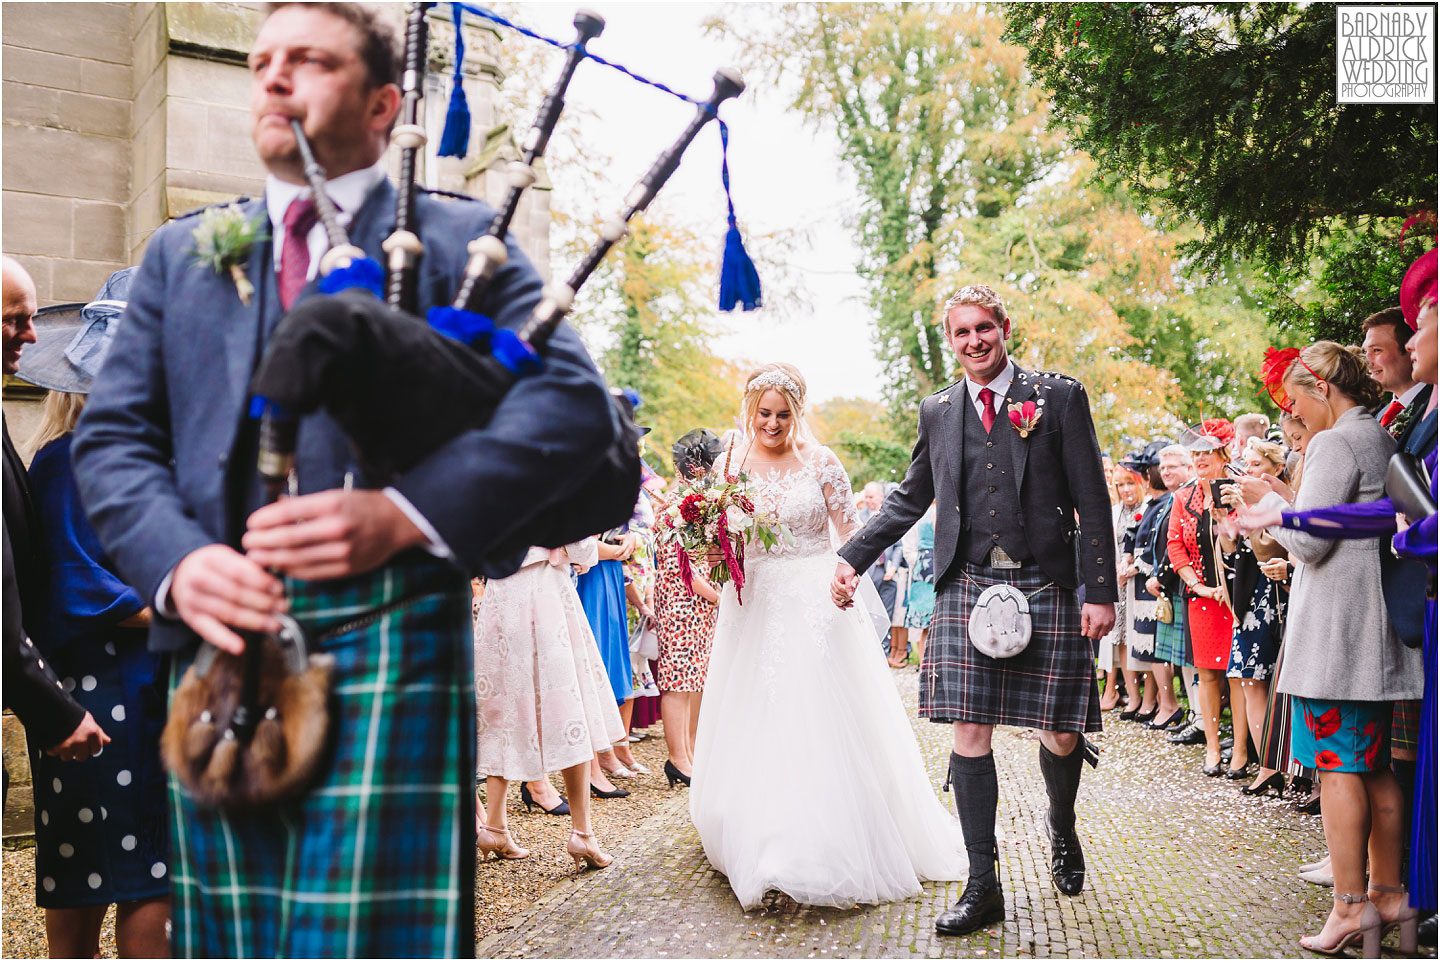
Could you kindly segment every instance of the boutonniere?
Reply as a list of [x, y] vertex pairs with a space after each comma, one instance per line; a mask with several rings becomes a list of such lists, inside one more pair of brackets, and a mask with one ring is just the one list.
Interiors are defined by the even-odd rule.
[[1404, 407], [1392, 421], [1388, 427], [1388, 431], [1394, 439], [1398, 441], [1405, 431], [1414, 415], [1414, 410], [1410, 407]]
[[950, 403], [950, 396], [947, 392], [946, 394], [942, 394], [939, 398], [938, 403], [942, 404], [946, 404]]
[[219, 274], [229, 274], [235, 285], [237, 294], [242, 304], [248, 306], [255, 289], [243, 270], [253, 245], [265, 239], [266, 233], [259, 219], [250, 220], [238, 204], [208, 208], [199, 215], [199, 221], [192, 233], [198, 263], [209, 267]]
[[1032, 401], [1026, 401], [1022, 404], [1012, 403], [1008, 404], [1008, 415], [1011, 422], [1022, 439], [1028, 438], [1029, 433], [1034, 431], [1042, 413], [1041, 409]]

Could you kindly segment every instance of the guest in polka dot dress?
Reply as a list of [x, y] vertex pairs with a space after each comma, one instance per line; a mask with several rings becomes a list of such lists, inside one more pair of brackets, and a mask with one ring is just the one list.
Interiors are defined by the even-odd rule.
[[102, 299], [85, 307], [78, 327], [59, 326], [41, 331], [37, 349], [19, 376], [49, 389], [41, 425], [32, 443], [31, 486], [50, 571], [44, 612], [36, 619], [35, 641], [69, 693], [104, 726], [112, 742], [88, 761], [68, 763], [40, 752], [32, 753], [36, 848], [37, 904], [46, 909], [47, 938], [51, 957], [94, 957], [98, 951], [100, 927], [110, 904], [117, 904], [117, 947], [121, 957], [168, 957], [165, 927], [169, 916], [165, 784], [157, 747], [163, 722], [163, 696], [157, 687], [158, 657], [145, 648], [149, 612], [140, 597], [117, 577], [83, 511], [71, 467], [70, 440], [93, 374], [71, 360], [93, 358], [83, 348], [105, 341], [105, 327], [118, 321], [128, 277], [123, 271], [108, 281]]

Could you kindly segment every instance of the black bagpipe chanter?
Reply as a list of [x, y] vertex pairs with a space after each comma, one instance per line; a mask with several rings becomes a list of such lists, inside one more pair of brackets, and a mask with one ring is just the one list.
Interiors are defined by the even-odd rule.
[[[465, 277], [451, 305], [417, 316], [417, 272], [424, 250], [415, 216], [417, 154], [427, 138], [418, 121], [426, 53], [426, 3], [415, 3], [408, 12], [402, 116], [391, 137], [401, 150], [395, 230], [385, 243], [386, 271], [350, 243], [336, 210], [323, 191], [325, 177], [298, 122], [292, 124], [329, 246], [318, 268], [322, 295], [301, 300], [277, 325], [251, 383], [251, 416], [260, 419], [259, 472], [267, 503], [294, 485], [295, 443], [299, 418], [323, 410], [343, 429], [368, 482], [385, 485], [460, 434], [485, 426], [514, 385], [543, 370], [548, 342], [569, 311], [575, 296], [636, 216], [646, 209], [677, 168], [687, 147], [726, 101], [745, 89], [739, 77], [724, 69], [714, 74], [714, 91], [626, 197], [623, 211], [602, 226], [599, 238], [564, 282], [548, 284], [528, 320], [515, 330], [496, 326], [479, 312], [494, 274], [507, 260], [506, 234], [564, 106], [565, 92], [591, 40], [604, 29], [601, 17], [582, 11], [575, 16], [576, 39], [507, 180], [510, 189], [486, 232], [469, 243]], [[302, 793], [321, 763], [328, 736], [329, 658], [309, 651], [299, 626], [289, 623], [276, 636], [249, 636], [245, 654], [233, 657], [206, 645], [176, 693], [162, 745], [166, 763], [197, 802], [229, 808], [263, 806]], [[497, 545], [497, 552], [568, 543], [629, 520], [640, 483], [639, 434], [623, 401], [611, 400], [618, 433], [583, 489], [586, 509], [569, 511], [564, 502], [549, 506], [520, 543]]]

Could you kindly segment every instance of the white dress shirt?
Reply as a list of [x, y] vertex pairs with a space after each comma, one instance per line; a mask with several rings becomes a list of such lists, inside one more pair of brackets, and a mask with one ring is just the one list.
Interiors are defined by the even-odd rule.
[[1007, 360], [1006, 367], [988, 384], [982, 385], [975, 382], [967, 376], [964, 382], [973, 406], [977, 414], [983, 417], [984, 405], [979, 396], [980, 391], [987, 387], [994, 393], [993, 403], [997, 418], [1014, 377], [1015, 367], [1013, 360]]

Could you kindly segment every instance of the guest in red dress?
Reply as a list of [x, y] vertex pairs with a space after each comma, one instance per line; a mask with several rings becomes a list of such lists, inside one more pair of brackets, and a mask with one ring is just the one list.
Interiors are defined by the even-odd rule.
[[1227, 590], [1218, 542], [1218, 526], [1212, 511], [1211, 481], [1226, 478], [1227, 450], [1235, 432], [1232, 423], [1222, 418], [1214, 418], [1187, 432], [1181, 442], [1194, 453], [1197, 480], [1177, 490], [1168, 528], [1167, 551], [1173, 567], [1185, 585], [1187, 625], [1190, 632], [1193, 661], [1199, 675], [1197, 712], [1205, 738], [1206, 748], [1204, 774], [1217, 778], [1226, 771], [1221, 761], [1219, 726], [1223, 684], [1233, 642], [1234, 617]]

